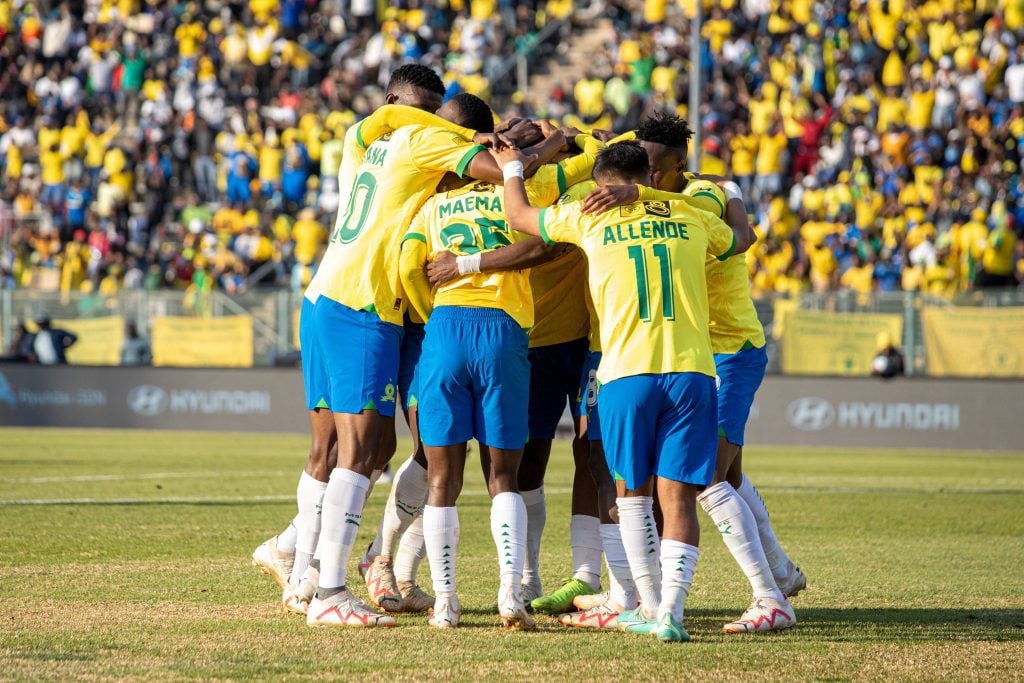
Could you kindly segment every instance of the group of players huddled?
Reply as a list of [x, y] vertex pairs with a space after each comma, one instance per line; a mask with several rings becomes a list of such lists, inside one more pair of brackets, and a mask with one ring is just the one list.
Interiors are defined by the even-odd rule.
[[[495, 127], [493, 112], [482, 99], [463, 93], [442, 104], [444, 85], [430, 68], [408, 64], [393, 72], [385, 105], [347, 132], [338, 180], [342, 207], [321, 264], [305, 294], [300, 320], [303, 375], [312, 429], [311, 453], [297, 488], [298, 513], [285, 531], [256, 548], [253, 562], [280, 583], [285, 610], [306, 615], [309, 626], [395, 626], [395, 612], [430, 612], [429, 625], [447, 629], [460, 624], [456, 564], [459, 542], [457, 499], [462, 488], [468, 440], [477, 439], [488, 488], [500, 579], [496, 608], [505, 629], [536, 629], [531, 611], [554, 614], [567, 626], [647, 633], [667, 642], [688, 641], [682, 614], [699, 551], [698, 503], [711, 517], [754, 590], [750, 608], [723, 629], [728, 633], [780, 630], [796, 624], [788, 599], [807, 586], [805, 577], [779, 546], [763, 502], [740, 468], [744, 427], [766, 366], [765, 337], [751, 302], [743, 253], [755, 240], [735, 183], [684, 173], [690, 131], [681, 119], [655, 116], [626, 134], [555, 129], [544, 121], [512, 120]], [[537, 564], [545, 513], [543, 478], [556, 427], [568, 401], [575, 425], [571, 537], [574, 576], [549, 595], [543, 595]], [[400, 400], [417, 450], [397, 471], [375, 539], [359, 563], [372, 607], [347, 590], [348, 564], [370, 490], [396, 449], [394, 414]], [[427, 556], [435, 598], [417, 585], [418, 565]], [[608, 591], [600, 588], [602, 554], [608, 569]]]

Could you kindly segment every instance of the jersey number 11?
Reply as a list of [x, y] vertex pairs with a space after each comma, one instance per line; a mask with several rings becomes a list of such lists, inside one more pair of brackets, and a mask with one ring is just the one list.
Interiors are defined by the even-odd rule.
[[[662, 303], [662, 312], [664, 320], [674, 320], [674, 288], [672, 274], [671, 254], [666, 244], [653, 244], [652, 249], [653, 255], [658, 259], [660, 268]], [[637, 285], [638, 302], [640, 319], [644, 322], [651, 322], [650, 299], [650, 290], [647, 278], [647, 260], [644, 247], [640, 246], [631, 246], [627, 248], [628, 256], [634, 263]]]

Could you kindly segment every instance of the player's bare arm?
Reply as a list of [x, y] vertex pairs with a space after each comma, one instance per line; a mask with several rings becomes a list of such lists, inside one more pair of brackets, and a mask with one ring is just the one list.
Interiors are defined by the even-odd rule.
[[[530, 238], [499, 249], [481, 254], [480, 271], [487, 272], [528, 269], [541, 265], [557, 258], [565, 253], [567, 245], [557, 244], [546, 244], [541, 238]], [[438, 287], [460, 276], [456, 254], [446, 251], [437, 255], [426, 265], [426, 273], [432, 287]]]
[[504, 178], [504, 203], [506, 217], [509, 227], [524, 233], [540, 237], [540, 220], [541, 210], [530, 205], [527, 197], [523, 174], [523, 168], [528, 160], [521, 151], [510, 147], [491, 150], [492, 160], [499, 164], [508, 177]]

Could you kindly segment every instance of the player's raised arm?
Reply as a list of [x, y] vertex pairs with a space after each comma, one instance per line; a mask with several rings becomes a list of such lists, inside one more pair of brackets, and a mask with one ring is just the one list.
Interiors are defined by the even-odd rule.
[[415, 107], [396, 104], [388, 104], [380, 107], [369, 116], [358, 123], [356, 134], [358, 143], [364, 150], [377, 139], [405, 125], [415, 125], [439, 127], [452, 132], [469, 141], [483, 143], [484, 135], [480, 141], [476, 139], [477, 134], [475, 130], [461, 126], [435, 114]]
[[530, 205], [527, 196], [524, 179], [524, 164], [527, 160], [519, 150], [509, 147], [491, 150], [492, 161], [501, 166], [504, 185], [504, 204], [506, 218], [509, 226], [518, 231], [537, 236], [541, 235], [540, 222], [541, 210]]

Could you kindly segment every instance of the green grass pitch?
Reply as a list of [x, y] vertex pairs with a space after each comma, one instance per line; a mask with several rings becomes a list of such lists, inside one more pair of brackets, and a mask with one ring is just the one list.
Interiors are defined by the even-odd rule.
[[[553, 618], [541, 617], [539, 633], [503, 633], [488, 608], [494, 601], [497, 574], [486, 498], [476, 462], [470, 465], [460, 511], [463, 537], [458, 569], [465, 627], [449, 632], [434, 631], [421, 616], [401, 616], [396, 630], [309, 630], [300, 618], [281, 614], [276, 587], [249, 564], [253, 548], [283, 527], [294, 513], [294, 489], [308, 443], [303, 437], [127, 431], [0, 429], [0, 679], [190, 679], [657, 680], [690, 676], [728, 680], [998, 680], [1020, 678], [1024, 667], [1024, 455], [749, 447], [746, 468], [764, 495], [783, 546], [808, 574], [811, 588], [795, 599], [798, 627], [780, 634], [724, 636], [719, 629], [746, 607], [750, 587], [705, 518], [702, 551], [685, 617], [693, 643], [668, 645], [637, 635], [564, 629]], [[570, 572], [568, 531], [571, 460], [567, 443], [557, 443], [548, 478], [548, 520], [542, 551], [543, 580], [549, 589]], [[358, 547], [365, 547], [386, 495], [380, 488], [373, 493]], [[429, 590], [429, 571], [424, 561], [419, 580]], [[398, 463], [410, 446], [400, 443]]]

